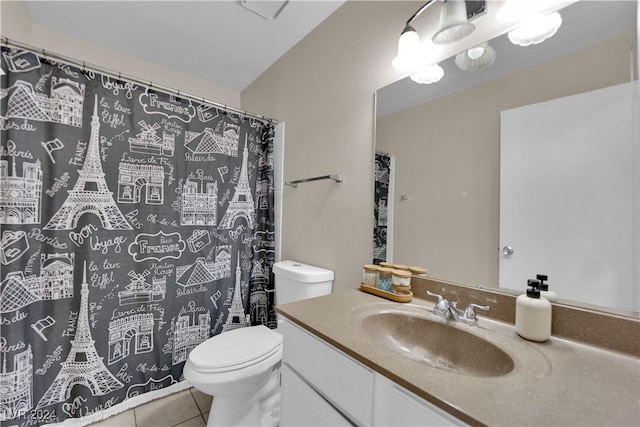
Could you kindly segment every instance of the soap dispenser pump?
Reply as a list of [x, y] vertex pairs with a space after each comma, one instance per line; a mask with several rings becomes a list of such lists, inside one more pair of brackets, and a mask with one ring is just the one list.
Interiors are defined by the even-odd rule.
[[519, 295], [516, 299], [516, 303], [515, 324], [517, 333], [522, 337], [528, 340], [539, 342], [543, 342], [548, 340], [551, 334], [551, 303], [546, 299], [541, 297], [538, 287], [540, 283], [536, 280], [529, 280], [527, 286], [531, 288], [526, 290], [526, 294]]
[[553, 291], [549, 289], [549, 284], [544, 282], [548, 280], [548, 275], [538, 274], [536, 277], [539, 282], [539, 286], [541, 297], [545, 298], [551, 302], [557, 302], [558, 298], [557, 294]]

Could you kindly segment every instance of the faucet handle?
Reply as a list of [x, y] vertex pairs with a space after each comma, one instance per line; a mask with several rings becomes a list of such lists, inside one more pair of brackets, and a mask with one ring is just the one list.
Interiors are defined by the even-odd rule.
[[468, 321], [475, 322], [473, 323], [477, 322], [477, 319], [475, 309], [478, 309], [486, 311], [491, 307], [487, 306], [481, 306], [477, 304], [472, 303], [470, 304], [469, 304], [465, 310], [464, 314], [464, 318]]
[[438, 298], [438, 301], [436, 302], [440, 303], [443, 299], [443, 297], [441, 295], [433, 293], [427, 290], [426, 289], [426, 293], [431, 296], [434, 296]]
[[427, 290], [426, 293], [429, 295], [434, 296], [438, 298], [438, 300], [433, 310], [433, 313], [441, 317], [448, 317], [449, 313], [448, 314], [450, 302], [442, 297], [442, 296], [431, 292]]

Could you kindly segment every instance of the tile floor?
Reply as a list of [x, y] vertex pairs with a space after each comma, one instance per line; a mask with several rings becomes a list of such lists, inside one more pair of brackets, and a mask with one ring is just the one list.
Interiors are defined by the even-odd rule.
[[208, 418], [212, 397], [192, 388], [144, 404], [97, 423], [91, 424], [89, 427], [205, 427]]

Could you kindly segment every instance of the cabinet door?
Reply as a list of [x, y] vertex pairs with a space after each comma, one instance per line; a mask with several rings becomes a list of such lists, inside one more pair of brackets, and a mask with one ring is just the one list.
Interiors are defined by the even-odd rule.
[[282, 382], [282, 401], [280, 425], [284, 427], [289, 426], [351, 426], [343, 416], [285, 364], [281, 368]]
[[299, 327], [285, 320], [277, 329], [284, 335], [283, 350], [283, 362], [288, 365], [327, 400], [349, 419], [359, 425], [371, 425], [373, 396], [373, 381], [374, 373], [363, 365]]
[[376, 374], [375, 379], [375, 390], [374, 421], [373, 425], [378, 426], [462, 426], [466, 425], [460, 420], [447, 413], [386, 378], [382, 375]]

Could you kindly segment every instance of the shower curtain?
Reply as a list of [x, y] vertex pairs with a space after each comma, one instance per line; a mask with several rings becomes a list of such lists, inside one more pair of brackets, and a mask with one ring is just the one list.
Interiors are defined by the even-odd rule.
[[109, 76], [42, 57], [30, 51], [3, 47], [1, 56], [0, 119], [2, 143], [0, 150], [0, 420], [2, 426], [35, 426], [85, 417], [94, 421], [145, 400], [145, 392], [155, 396], [183, 381], [183, 367], [190, 350], [211, 336], [257, 323], [275, 327], [272, 269], [275, 252], [274, 217], [273, 125]]
[[375, 174], [374, 181], [375, 185], [374, 194], [374, 246], [373, 263], [377, 264], [388, 260], [388, 246], [389, 204], [390, 181], [391, 173], [391, 158], [388, 154], [375, 152]]

